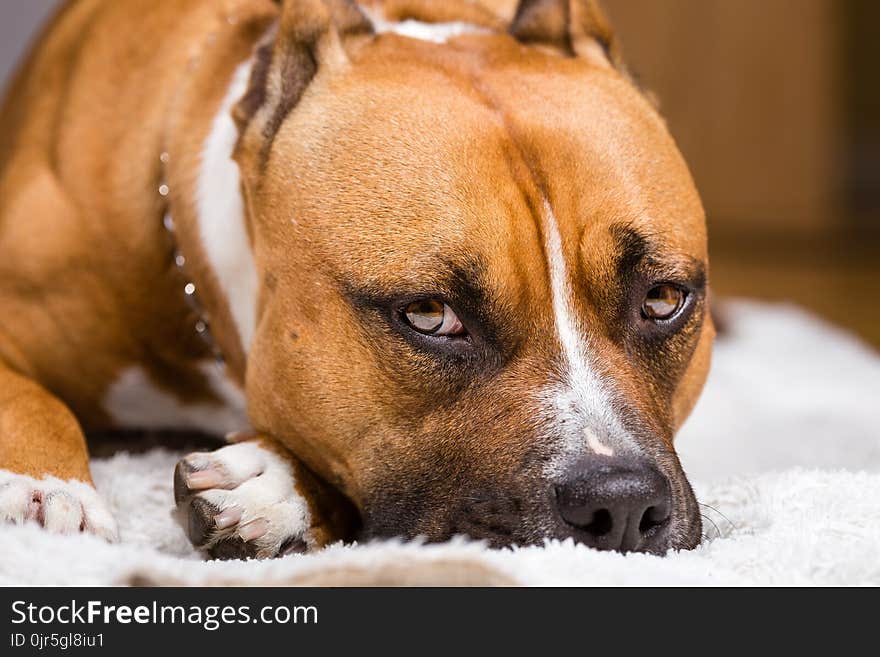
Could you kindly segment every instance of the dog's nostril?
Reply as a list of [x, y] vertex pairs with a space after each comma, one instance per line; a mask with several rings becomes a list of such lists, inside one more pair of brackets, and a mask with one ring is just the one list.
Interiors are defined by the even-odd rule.
[[610, 512], [604, 508], [596, 511], [591, 522], [582, 529], [594, 536], [599, 537], [606, 535], [612, 530], [613, 524], [613, 520]]
[[669, 514], [665, 506], [650, 506], [644, 513], [639, 524], [639, 530], [642, 534], [646, 534], [665, 523], [669, 519]]

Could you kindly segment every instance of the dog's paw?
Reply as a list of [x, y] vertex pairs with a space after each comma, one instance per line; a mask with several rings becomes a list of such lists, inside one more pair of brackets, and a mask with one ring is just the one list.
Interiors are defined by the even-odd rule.
[[106, 504], [91, 485], [77, 480], [65, 481], [48, 476], [38, 479], [0, 469], [0, 520], [17, 524], [33, 521], [51, 531], [63, 534], [86, 532], [94, 534], [110, 541], [115, 541], [119, 538], [116, 522]]
[[190, 454], [176, 464], [174, 479], [175, 500], [180, 514], [180, 519], [193, 545], [207, 551], [212, 557], [222, 559], [245, 558], [270, 558], [294, 552], [304, 552], [313, 547], [315, 542], [310, 533], [311, 521], [308, 503], [295, 489], [294, 473], [291, 464], [276, 453], [253, 442], [245, 442], [224, 447], [216, 451]]

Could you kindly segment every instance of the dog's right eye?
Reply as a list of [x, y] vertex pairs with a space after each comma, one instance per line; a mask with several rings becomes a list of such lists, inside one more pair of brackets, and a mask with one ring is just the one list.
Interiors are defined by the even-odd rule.
[[448, 305], [437, 299], [424, 299], [409, 303], [403, 310], [403, 315], [407, 323], [416, 331], [425, 335], [438, 336], [464, 336], [467, 332], [457, 315]]
[[680, 287], [670, 284], [661, 284], [653, 287], [648, 291], [642, 306], [642, 314], [644, 318], [652, 320], [668, 320], [674, 317], [684, 305], [687, 297], [686, 292]]

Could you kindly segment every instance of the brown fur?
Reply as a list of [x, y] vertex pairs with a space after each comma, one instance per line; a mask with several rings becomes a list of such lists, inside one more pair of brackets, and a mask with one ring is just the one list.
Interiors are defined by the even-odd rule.
[[[464, 3], [387, 2], [397, 17], [474, 20], [498, 33], [463, 37], [443, 48], [386, 34], [374, 39], [354, 15], [317, 0], [277, 5], [269, 0], [192, 1], [78, 0], [66, 6], [17, 80], [2, 114], [0, 194], [0, 375], [8, 384], [0, 401], [0, 422], [26, 451], [17, 461], [0, 453], [0, 468], [87, 478], [80, 424], [91, 429], [112, 425], [100, 403], [110, 383], [131, 363], [146, 366], [154, 382], [188, 402], [211, 400], [206, 383], [193, 366], [208, 354], [191, 330], [194, 317], [184, 303], [161, 220], [159, 152], [172, 153], [167, 173], [180, 240], [234, 379], [245, 382], [252, 422], [352, 500], [376, 534], [394, 530], [438, 536], [469, 529], [485, 491], [510, 491], [501, 512], [518, 542], [538, 541], [548, 528], [536, 520], [535, 479], [552, 446], [543, 442], [534, 392], [553, 381], [558, 354], [539, 213], [544, 197], [554, 206], [579, 303], [577, 308], [629, 418], [645, 432], [648, 450], [685, 486], [671, 444], [674, 432], [688, 415], [707, 373], [713, 328], [701, 305], [692, 324], [662, 357], [669, 365], [659, 374], [642, 363], [662, 356], [615, 334], [615, 321], [595, 299], [596, 292], [614, 285], [615, 244], [609, 227], [623, 223], [652, 236], [659, 257], [670, 263], [707, 262], [703, 210], [686, 168], [660, 117], [620, 70], [616, 45], [593, 1], [549, 3], [551, 14], [521, 10], [508, 35], [502, 15]], [[243, 131], [237, 153], [260, 281], [258, 332], [247, 359], [238, 341], [229, 310], [199, 246], [192, 200], [200, 150], [232, 72], [277, 19], [274, 41], [236, 117]], [[458, 375], [397, 337], [375, 310], [353, 299], [446, 284], [439, 277], [447, 264], [468, 272], [486, 294], [501, 352]], [[33, 406], [11, 403], [23, 394]]]

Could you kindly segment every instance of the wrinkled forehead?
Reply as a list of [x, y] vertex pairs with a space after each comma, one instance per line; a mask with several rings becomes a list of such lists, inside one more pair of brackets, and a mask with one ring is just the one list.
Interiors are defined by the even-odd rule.
[[601, 242], [604, 237], [617, 234], [622, 226], [639, 234], [663, 250], [703, 260], [706, 256], [705, 214], [687, 167], [661, 117], [640, 91], [617, 71], [578, 60], [539, 54], [546, 65], [521, 66], [509, 64], [486, 76], [484, 88], [503, 117], [508, 140], [514, 143], [542, 199], [555, 215], [563, 235]]
[[321, 224], [321, 234], [344, 243], [353, 263], [363, 256], [376, 269], [385, 264], [400, 270], [399, 249], [407, 250], [411, 270], [484, 250], [495, 267], [514, 266], [503, 254], [516, 254], [519, 264], [540, 246], [540, 216], [547, 205], [553, 209], [564, 239], [607, 240], [618, 223], [634, 227], [674, 250], [701, 259], [706, 256], [702, 209], [686, 168], [660, 118], [635, 89], [614, 71], [517, 47], [516, 56], [501, 56], [513, 47], [505, 37], [480, 37], [496, 45], [456, 53], [447, 45], [420, 44], [389, 35], [345, 74], [317, 78], [276, 138], [266, 176], [279, 184], [268, 186], [285, 196], [302, 220]]

